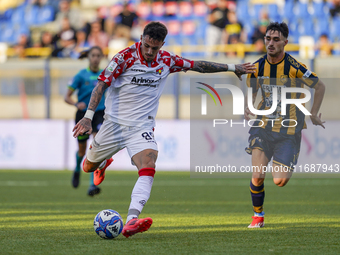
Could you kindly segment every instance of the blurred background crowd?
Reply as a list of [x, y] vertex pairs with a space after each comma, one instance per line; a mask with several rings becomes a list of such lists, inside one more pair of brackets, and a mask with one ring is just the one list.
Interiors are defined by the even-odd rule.
[[[96, 1], [82, 0], [1, 0], [0, 5], [0, 42], [6, 43], [12, 50], [12, 57], [40, 56], [42, 51], [32, 51], [29, 55], [25, 49], [31, 48], [35, 49], [48, 48], [47, 54], [59, 58], [77, 58], [82, 49], [96, 45], [102, 47], [107, 55], [109, 47], [123, 48], [140, 39], [141, 34], [146, 23], [150, 21], [161, 21], [167, 25], [169, 32], [165, 45], [193, 46], [198, 45], [212, 46], [216, 45], [253, 44], [253, 50], [248, 54], [261, 54], [265, 51], [263, 39], [266, 28], [270, 21], [287, 21], [290, 30], [289, 43], [298, 43], [301, 36], [311, 36], [315, 42], [316, 54], [320, 56], [339, 55], [340, 51], [337, 46], [340, 35], [340, 0], [331, 0], [327, 1], [319, 0], [247, 0], [229, 1], [225, 0], [157, 1], [133, 0], [129, 1], [107, 0]], [[225, 54], [229, 57], [236, 56], [236, 51], [229, 51]]]

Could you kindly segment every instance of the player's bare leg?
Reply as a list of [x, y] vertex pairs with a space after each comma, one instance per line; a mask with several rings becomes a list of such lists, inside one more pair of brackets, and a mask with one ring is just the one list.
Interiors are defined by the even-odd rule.
[[138, 153], [132, 157], [133, 162], [134, 162], [138, 169], [139, 178], [136, 183], [132, 192], [130, 205], [128, 213], [127, 222], [124, 227], [122, 233], [126, 237], [128, 237], [138, 233], [146, 231], [150, 228], [152, 223], [152, 219], [148, 217], [149, 218], [138, 219], [138, 217], [150, 196], [152, 186], [155, 172], [155, 164], [157, 159], [158, 153], [157, 151], [151, 149], [147, 149], [143, 151]]
[[247, 228], [259, 228], [264, 226], [264, 217], [263, 206], [265, 194], [264, 189], [264, 181], [266, 173], [266, 168], [269, 161], [264, 152], [264, 151], [256, 148], [252, 150], [252, 166], [253, 168], [252, 179], [250, 183], [250, 190], [252, 199], [254, 214], [252, 223]]
[[273, 181], [277, 186], [282, 187], [286, 185], [290, 179], [292, 175], [293, 172], [287, 167], [284, 167], [275, 163], [273, 163], [273, 170], [272, 175], [273, 177]]

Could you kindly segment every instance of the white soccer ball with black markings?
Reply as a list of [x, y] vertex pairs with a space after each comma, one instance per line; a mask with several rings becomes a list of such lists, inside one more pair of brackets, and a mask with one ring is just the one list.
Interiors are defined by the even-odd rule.
[[94, 220], [94, 229], [97, 234], [101, 237], [107, 239], [111, 239], [115, 238], [122, 232], [123, 226], [123, 222], [122, 218], [119, 213], [115, 211], [110, 209], [107, 209], [102, 211], [97, 214]]

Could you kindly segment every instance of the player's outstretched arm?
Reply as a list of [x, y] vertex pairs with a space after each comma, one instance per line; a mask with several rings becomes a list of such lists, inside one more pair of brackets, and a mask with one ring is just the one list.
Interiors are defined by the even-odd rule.
[[224, 64], [206, 61], [194, 61], [194, 65], [192, 69], [190, 70], [202, 73], [210, 73], [221, 72], [232, 71], [237, 75], [240, 80], [242, 80], [241, 76], [244, 74], [252, 73], [256, 73], [255, 72], [256, 69], [254, 65], [250, 63], [238, 64], [234, 65], [230, 64]]
[[325, 128], [325, 126], [323, 125], [325, 122], [321, 120], [321, 112], [318, 116], [318, 113], [322, 103], [325, 91], [325, 87], [324, 83], [320, 80], [319, 81], [314, 88], [315, 90], [312, 108], [310, 117], [313, 124], [315, 125], [319, 125]]
[[108, 86], [105, 82], [99, 80], [96, 86], [93, 90], [91, 96], [90, 102], [87, 111], [85, 115], [75, 126], [73, 130], [74, 134], [72, 135], [75, 137], [85, 134], [85, 133], [90, 134], [92, 133], [92, 127], [91, 123], [93, 119], [88, 117], [88, 112], [92, 112], [92, 117], [105, 91]]

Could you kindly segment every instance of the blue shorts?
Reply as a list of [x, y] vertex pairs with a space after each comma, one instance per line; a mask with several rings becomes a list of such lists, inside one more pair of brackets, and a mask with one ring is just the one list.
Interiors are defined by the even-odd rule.
[[262, 150], [265, 154], [269, 161], [273, 158], [273, 163], [284, 166], [288, 167], [292, 171], [293, 171], [298, 159], [300, 149], [301, 141], [301, 132], [294, 135], [289, 135], [266, 130], [262, 128], [251, 128], [249, 132], [250, 136], [248, 140], [250, 145], [246, 149], [247, 154], [252, 154], [252, 149], [256, 148]]

